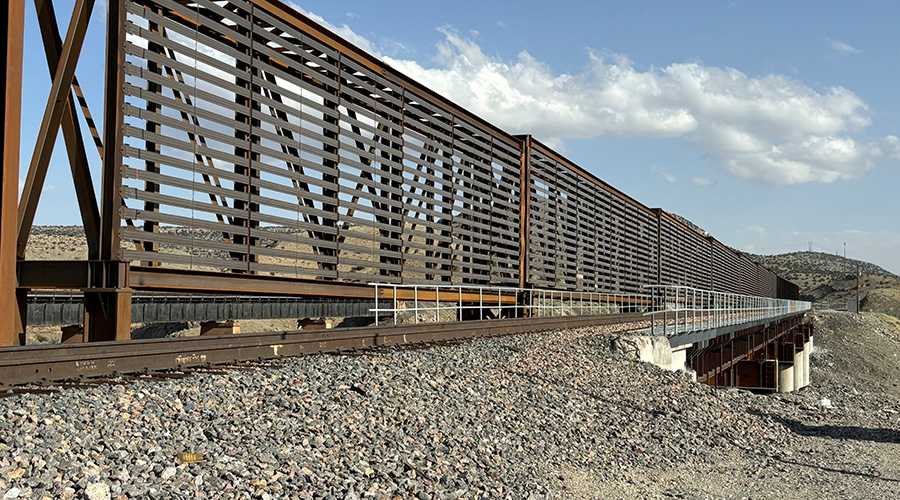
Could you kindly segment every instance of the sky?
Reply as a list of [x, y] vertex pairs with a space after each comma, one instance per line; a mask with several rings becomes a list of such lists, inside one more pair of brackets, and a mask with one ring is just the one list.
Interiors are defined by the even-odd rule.
[[[589, 171], [648, 206], [684, 216], [726, 244], [742, 251], [767, 254], [812, 250], [841, 254], [873, 262], [900, 275], [900, 100], [900, 31], [895, 29], [900, 10], [899, 2], [766, 1], [630, 2], [411, 2], [383, 0], [363, 2], [310, 1], [290, 4], [396, 68], [512, 134], [529, 133]], [[21, 179], [25, 178], [50, 84], [33, 9], [29, 4], [26, 20]], [[80, 224], [62, 139], [58, 140], [35, 224]], [[104, 0], [98, 0], [77, 72], [95, 119], [102, 116]], [[65, 33], [72, 1], [56, 0], [61, 32]], [[89, 150], [95, 184], [99, 186], [99, 157]]]

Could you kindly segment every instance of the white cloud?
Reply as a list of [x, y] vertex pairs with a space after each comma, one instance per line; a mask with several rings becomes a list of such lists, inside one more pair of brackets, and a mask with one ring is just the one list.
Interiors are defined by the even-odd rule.
[[711, 181], [709, 179], [702, 177], [694, 177], [692, 180], [694, 184], [704, 187], [711, 185]]
[[854, 138], [870, 124], [868, 105], [853, 92], [840, 86], [817, 90], [791, 77], [776, 74], [754, 77], [735, 69], [706, 66], [698, 62], [673, 63], [664, 67], [637, 68], [626, 56], [606, 51], [588, 51], [587, 67], [579, 73], [555, 73], [549, 66], [523, 50], [514, 61], [486, 55], [474, 39], [478, 34], [463, 35], [451, 28], [439, 28], [444, 36], [429, 67], [413, 60], [383, 55], [404, 50], [386, 43], [384, 50], [346, 25], [337, 26], [292, 4], [294, 8], [394, 67], [511, 133], [530, 133], [554, 147], [563, 147], [566, 140], [609, 136], [682, 138], [686, 143], [705, 152], [704, 157], [715, 169], [739, 178], [767, 184], [784, 185], [855, 178], [874, 166], [874, 160], [881, 157], [900, 158], [900, 141], [893, 137], [866, 143]]
[[671, 174], [666, 167], [662, 166], [651, 166], [651, 171], [660, 175], [667, 181], [671, 183], [677, 182], [677, 177]]
[[846, 43], [834, 40], [828, 40], [833, 50], [843, 54], [858, 54], [862, 51]]
[[[287, 4], [291, 7], [312, 20], [376, 57], [383, 58], [382, 54], [370, 40], [352, 30], [348, 25], [344, 24], [339, 26], [326, 21], [323, 17], [302, 8], [294, 2], [288, 1]], [[346, 15], [351, 18], [356, 15], [350, 12]]]
[[440, 28], [446, 38], [438, 45], [432, 68], [410, 60], [387, 58], [389, 64], [479, 115], [514, 133], [531, 133], [544, 142], [605, 136], [682, 137], [688, 144], [705, 151], [705, 158], [717, 169], [740, 178], [763, 183], [781, 185], [855, 178], [872, 167], [875, 157], [900, 153], [900, 144], [863, 143], [851, 137], [870, 125], [868, 106], [858, 95], [840, 86], [816, 90], [788, 76], [776, 74], [754, 77], [735, 69], [706, 66], [696, 62], [670, 64], [666, 67], [639, 69], [626, 57], [616, 53], [589, 51], [587, 68], [578, 74], [554, 73], [550, 67], [524, 51], [512, 62], [486, 55], [475, 41], [449, 28]]

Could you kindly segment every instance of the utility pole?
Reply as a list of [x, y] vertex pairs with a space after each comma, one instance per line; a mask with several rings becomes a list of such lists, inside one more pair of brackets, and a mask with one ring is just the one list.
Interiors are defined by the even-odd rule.
[[843, 242], [843, 246], [844, 252], [843, 251], [844, 259], [846, 259], [846, 242]]
[[860, 276], [861, 272], [859, 263], [857, 263], [857, 273], [856, 294], [857, 314], [860, 314]]

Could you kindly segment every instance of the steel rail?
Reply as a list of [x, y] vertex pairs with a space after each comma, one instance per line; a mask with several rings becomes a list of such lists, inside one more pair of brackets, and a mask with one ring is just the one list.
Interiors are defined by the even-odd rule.
[[88, 378], [166, 369], [183, 368], [300, 355], [449, 340], [457, 340], [483, 336], [498, 336], [535, 331], [632, 322], [643, 320], [640, 314], [509, 319], [445, 323], [320, 330], [308, 332], [298, 331], [143, 340], [99, 342], [79, 344], [28, 346], [0, 349], [0, 387], [31, 383], [46, 383], [78, 378]]

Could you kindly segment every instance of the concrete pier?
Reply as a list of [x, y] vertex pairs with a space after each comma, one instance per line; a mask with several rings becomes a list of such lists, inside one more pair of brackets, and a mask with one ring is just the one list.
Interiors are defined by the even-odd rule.
[[792, 392], [794, 389], [794, 365], [790, 362], [779, 362], [777, 370], [778, 374], [778, 380], [777, 391], [781, 393]]
[[804, 360], [805, 358], [805, 352], [802, 348], [803, 344], [797, 344], [798, 349], [795, 351], [793, 367], [793, 387], [795, 391], [805, 386], [803, 383], [804, 378], [805, 364]]

